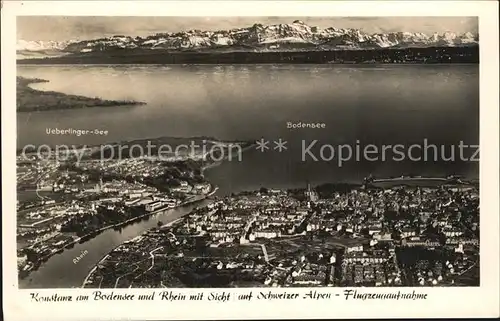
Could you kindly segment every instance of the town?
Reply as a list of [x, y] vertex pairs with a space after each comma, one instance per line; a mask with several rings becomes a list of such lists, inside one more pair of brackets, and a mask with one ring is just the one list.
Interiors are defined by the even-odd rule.
[[217, 187], [209, 183], [204, 177], [203, 170], [218, 163], [195, 150], [192, 154], [176, 155], [160, 159], [148, 156], [141, 157], [109, 158], [104, 161], [95, 157], [100, 151], [99, 147], [83, 148], [80, 155], [86, 155], [80, 160], [56, 152], [20, 154], [17, 159], [17, 186], [18, 190], [17, 211], [17, 253], [19, 275], [22, 279], [38, 268], [52, 256], [74, 246], [78, 243], [83, 243], [108, 229], [120, 229], [126, 224], [149, 219], [153, 214], [200, 201], [209, 197], [217, 191]]
[[369, 177], [361, 185], [331, 184], [292, 190], [262, 188], [258, 190], [215, 199], [206, 206], [202, 206], [176, 221], [165, 224], [159, 220], [157, 226], [117, 247], [96, 264], [83, 283], [84, 288], [261, 287], [413, 286], [479, 286], [479, 192], [477, 183], [461, 181], [453, 177], [434, 181], [423, 179], [403, 179], [379, 180]]

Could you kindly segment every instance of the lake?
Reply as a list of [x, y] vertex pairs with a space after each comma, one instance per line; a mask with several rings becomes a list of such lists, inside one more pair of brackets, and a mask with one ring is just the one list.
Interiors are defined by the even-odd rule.
[[[220, 187], [220, 195], [263, 187], [289, 188], [328, 182], [358, 182], [371, 173], [383, 177], [409, 174], [439, 177], [452, 174], [478, 179], [479, 163], [459, 160], [457, 148], [454, 161], [443, 161], [442, 157], [417, 160], [395, 160], [389, 155], [385, 160], [362, 157], [339, 162], [338, 154], [330, 155], [337, 145], [349, 145], [353, 151], [371, 144], [380, 149], [384, 146], [422, 144], [425, 139], [440, 152], [443, 144], [448, 158], [453, 144], [479, 144], [479, 65], [188, 65], [161, 66], [157, 65], [59, 66], [18, 66], [18, 76], [48, 79], [48, 83], [33, 84], [32, 88], [107, 99], [145, 101], [146, 105], [136, 106], [96, 108], [27, 113], [19, 113], [17, 118], [18, 146], [47, 144], [88, 145], [164, 136], [188, 137], [209, 136], [224, 140], [267, 140], [269, 149], [263, 152], [253, 149], [244, 152], [241, 161], [228, 161], [207, 171], [208, 179]], [[66, 273], [65, 267], [74, 267], [68, 251], [49, 260], [40, 270], [53, 272], [35, 272], [26, 286], [79, 286], [85, 275], [66, 276], [56, 275], [51, 279], [50, 273]], [[124, 236], [115, 231], [104, 233], [73, 251], [87, 249], [90, 253], [79, 263], [90, 269], [105, 248], [111, 248], [143, 231], [147, 226], [140, 225]], [[108, 131], [107, 135], [64, 136], [46, 134], [46, 128], [99, 129]], [[287, 122], [324, 123], [325, 129], [288, 129]], [[286, 142], [287, 149], [280, 152], [274, 149], [279, 138]], [[304, 153], [304, 147], [314, 144], [310, 154]]]

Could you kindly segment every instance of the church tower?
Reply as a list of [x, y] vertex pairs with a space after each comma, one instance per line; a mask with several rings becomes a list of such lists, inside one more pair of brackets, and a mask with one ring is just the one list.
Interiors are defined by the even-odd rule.
[[310, 184], [308, 181], [307, 186], [307, 188], [305, 193], [305, 197], [311, 202], [316, 202], [318, 198], [318, 197], [317, 193], [313, 190], [312, 189]]

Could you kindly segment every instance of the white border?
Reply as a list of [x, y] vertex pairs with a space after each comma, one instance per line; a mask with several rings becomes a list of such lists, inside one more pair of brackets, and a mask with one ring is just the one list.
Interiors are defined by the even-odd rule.
[[[220, 1], [216, 3], [205, 1], [154, 2], [148, 1], [57, 1], [50, 2], [34, 1], [4, 1], [1, 14], [2, 34], [2, 136], [2, 183], [3, 251], [3, 289], [4, 313], [7, 320], [64, 320], [73, 319], [84, 320], [107, 319], [209, 319], [303, 318], [404, 317], [499, 317], [499, 105], [498, 94], [499, 83], [498, 72], [498, 3], [494, 1], [322, 1], [315, 2], [309, 1], [270, 2], [266, 1]], [[480, 133], [481, 155], [480, 171], [481, 213], [481, 286], [476, 288], [416, 288], [429, 294], [430, 299], [421, 301], [346, 301], [342, 299], [330, 301], [273, 301], [269, 302], [253, 301], [249, 303], [234, 301], [227, 303], [186, 301], [181, 303], [165, 302], [136, 302], [34, 303], [29, 300], [29, 290], [17, 290], [17, 282], [15, 236], [15, 171], [16, 127], [15, 80], [16, 66], [15, 62], [16, 24], [16, 15], [112, 15], [118, 16], [156, 16], [160, 15], [177, 16], [478, 16], [480, 39]], [[91, 292], [91, 290], [58, 290], [59, 293]], [[250, 289], [236, 289], [231, 292], [245, 293]], [[53, 291], [41, 289], [40, 293]]]

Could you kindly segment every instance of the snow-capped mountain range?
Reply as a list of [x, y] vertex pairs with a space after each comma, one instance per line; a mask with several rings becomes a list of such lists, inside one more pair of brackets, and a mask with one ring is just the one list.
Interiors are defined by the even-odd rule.
[[63, 51], [70, 43], [77, 42], [75, 41], [60, 41], [62, 42], [54, 41], [32, 41], [18, 40], [16, 46], [17, 51], [24, 51], [22, 50], [31, 51], [36, 51], [55, 50], [59, 50]]
[[234, 50], [261, 51], [321, 50], [344, 50], [417, 47], [449, 47], [478, 45], [478, 36], [471, 33], [458, 34], [450, 32], [429, 35], [421, 33], [397, 32], [368, 34], [358, 29], [340, 29], [332, 27], [322, 29], [310, 26], [299, 20], [289, 24], [276, 24], [268, 25], [256, 24], [250, 27], [227, 30], [211, 31], [192, 30], [172, 33], [159, 33], [145, 37], [117, 36], [82, 41], [74, 40], [62, 42], [50, 41], [28, 41], [18, 40], [17, 45], [18, 53], [35, 52], [59, 52], [63, 54], [76, 53], [84, 53], [117, 49], [145, 49], [156, 50], [160, 49], [172, 51], [222, 49]]

